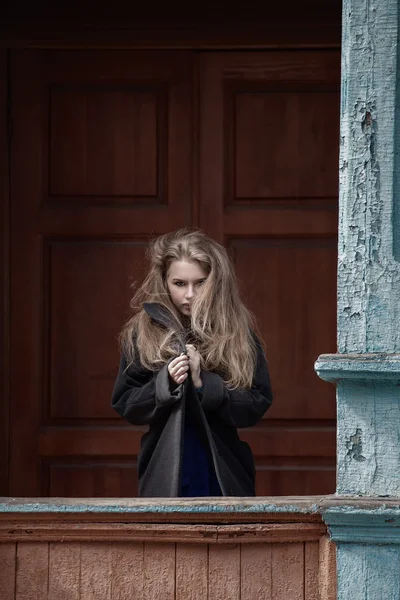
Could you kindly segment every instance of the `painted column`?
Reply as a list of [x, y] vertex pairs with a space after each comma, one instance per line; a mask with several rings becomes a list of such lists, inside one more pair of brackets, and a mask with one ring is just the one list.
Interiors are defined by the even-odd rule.
[[315, 364], [319, 377], [337, 383], [338, 425], [338, 469], [337, 494], [400, 495], [400, 221], [400, 74], [398, 32], [399, 0], [344, 0], [343, 12], [341, 124], [340, 141], [340, 206], [338, 280], [338, 355], [322, 355]]
[[[343, 11], [341, 124], [340, 141], [340, 202], [338, 284], [338, 355], [321, 355], [314, 366], [320, 378], [336, 383], [338, 418], [337, 445], [337, 486], [336, 505], [324, 513], [333, 539], [337, 542], [338, 598], [389, 600], [400, 598], [400, 537], [398, 533], [400, 494], [400, 147], [400, 87], [399, 0], [343, 0]], [[349, 506], [355, 497], [376, 498], [374, 506]], [[383, 497], [395, 497], [388, 509]]]

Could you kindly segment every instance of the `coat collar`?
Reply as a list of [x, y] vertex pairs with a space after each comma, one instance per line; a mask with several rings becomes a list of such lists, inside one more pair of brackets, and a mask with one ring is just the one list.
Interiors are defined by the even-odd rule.
[[185, 349], [185, 331], [182, 325], [172, 313], [163, 305], [157, 302], [149, 303], [151, 302], [144, 302], [143, 307], [147, 314], [158, 324], [165, 328], [174, 332], [183, 349]]

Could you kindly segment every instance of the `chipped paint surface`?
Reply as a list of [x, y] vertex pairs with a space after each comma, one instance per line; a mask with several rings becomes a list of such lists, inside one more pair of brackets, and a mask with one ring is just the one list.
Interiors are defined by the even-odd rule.
[[398, 600], [400, 596], [400, 581], [397, 574], [400, 561], [400, 546], [396, 545], [357, 545], [339, 543], [337, 554], [338, 588], [338, 599], [365, 600]]
[[337, 493], [344, 494], [385, 496], [386, 495], [400, 496], [400, 387], [390, 384], [354, 381], [337, 383], [338, 407], [338, 443], [337, 458], [338, 462]]
[[394, 130], [398, 92], [397, 85], [397, 53], [398, 11], [397, 0], [384, 0], [377, 2], [369, 0], [345, 0], [343, 6], [342, 81], [340, 151], [340, 203], [338, 285], [338, 347], [340, 353], [365, 352], [395, 352], [400, 350], [400, 327], [393, 327], [393, 323], [399, 323], [400, 266], [393, 251], [395, 203], [400, 201], [395, 197], [394, 174], [396, 163], [396, 142]]
[[[400, 496], [400, 185], [400, 126], [394, 124], [400, 120], [399, 25], [400, 0], [343, 0], [341, 121], [340, 142], [340, 190], [338, 280], [338, 355], [319, 357], [315, 367], [320, 378], [337, 384], [337, 493], [356, 501], [357, 496]], [[341, 504], [323, 507], [322, 515], [337, 546], [337, 599], [342, 600], [398, 600], [400, 596], [400, 506], [387, 507], [382, 504], [365, 510], [361, 506]]]
[[384, 500], [369, 506], [367, 499], [357, 505], [357, 499], [352, 500], [353, 506], [347, 506], [344, 497], [334, 505], [327, 506], [322, 509], [322, 516], [327, 525], [331, 538], [335, 541], [337, 549], [337, 600], [388, 600], [398, 600], [400, 596], [400, 573], [398, 567], [400, 560], [400, 499], [391, 506], [387, 506]]
[[398, 77], [398, 29], [399, 0], [343, 0], [342, 76], [340, 151], [340, 192], [338, 282], [338, 355], [320, 356], [314, 367], [321, 378], [336, 383], [338, 412], [337, 449], [337, 494], [362, 495], [400, 495], [400, 265], [394, 252], [395, 207], [400, 201], [395, 195], [395, 172], [398, 151], [395, 128], [397, 100], [400, 96]]
[[372, 495], [383, 496], [387, 495], [400, 496], [400, 354], [381, 354], [321, 355], [315, 365], [318, 375], [324, 380], [336, 383], [337, 389], [337, 494]]
[[400, 544], [400, 511], [398, 506], [388, 507], [383, 499], [381, 505], [377, 507], [371, 507], [367, 510], [361, 507], [346, 505], [346, 501], [342, 499], [343, 504], [334, 507], [322, 508], [321, 513], [325, 523], [326, 523], [332, 539], [336, 542], [382, 544]]
[[221, 500], [213, 502], [209, 500], [203, 501], [195, 499], [186, 501], [182, 500], [170, 501], [163, 499], [136, 499], [128, 500], [120, 498], [109, 501], [103, 499], [96, 501], [81, 501], [65, 499], [37, 500], [18, 498], [0, 498], [0, 513], [110, 513], [114, 514], [139, 513], [155, 514], [191, 513], [195, 514], [210, 513], [297, 513], [311, 514], [318, 512], [318, 503], [321, 498], [315, 498], [315, 503], [306, 498], [298, 499], [292, 497], [292, 502], [273, 502], [273, 500], [265, 502], [244, 500], [243, 502], [230, 499]]

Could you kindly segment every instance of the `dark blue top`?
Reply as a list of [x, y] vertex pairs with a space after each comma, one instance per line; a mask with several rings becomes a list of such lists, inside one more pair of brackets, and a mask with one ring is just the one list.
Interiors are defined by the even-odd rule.
[[206, 448], [200, 437], [196, 422], [190, 411], [186, 409], [185, 416], [184, 439], [184, 445], [182, 463], [182, 478], [181, 497], [188, 497], [220, 496], [222, 495], [215, 472], [215, 470]]

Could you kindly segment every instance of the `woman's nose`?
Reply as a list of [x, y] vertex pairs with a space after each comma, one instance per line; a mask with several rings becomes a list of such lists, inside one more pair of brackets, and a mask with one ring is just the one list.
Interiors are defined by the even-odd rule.
[[190, 285], [187, 287], [186, 296], [189, 299], [193, 297], [194, 295], [194, 287]]

